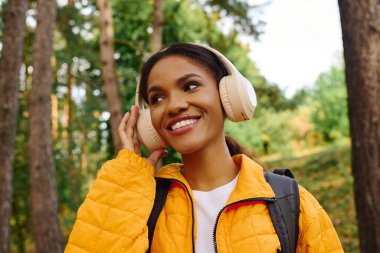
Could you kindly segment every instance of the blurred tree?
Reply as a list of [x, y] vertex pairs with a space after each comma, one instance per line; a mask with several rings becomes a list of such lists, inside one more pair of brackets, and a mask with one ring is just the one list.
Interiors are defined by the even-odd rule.
[[57, 171], [57, 179], [60, 217], [64, 241], [66, 241], [79, 206], [87, 192], [90, 183], [96, 175], [99, 166], [107, 157], [111, 158], [114, 153], [112, 146], [112, 139], [108, 137], [111, 132], [109, 127], [105, 122], [109, 120], [106, 100], [102, 86], [99, 56], [99, 38], [98, 15], [95, 1], [88, 1], [72, 0], [65, 3], [59, 1], [57, 13], [57, 28], [54, 39], [55, 61], [53, 68], [55, 74], [53, 90], [57, 97], [58, 107], [58, 116], [57, 120], [58, 132], [54, 144], [54, 152]]
[[204, 6], [211, 6], [214, 13], [223, 18], [227, 17], [232, 19], [235, 25], [234, 29], [240, 32], [253, 36], [257, 39], [262, 32], [262, 28], [265, 23], [252, 13], [256, 10], [260, 10], [266, 4], [254, 5], [250, 4], [248, 1], [236, 0], [206, 0], [204, 1], [198, 1], [203, 3]]
[[33, 45], [33, 53], [32, 64], [33, 68], [32, 81], [32, 86], [29, 99], [30, 125], [29, 126], [30, 133], [29, 138], [29, 164], [31, 180], [32, 216], [33, 232], [36, 244], [35, 246], [36, 252], [49, 253], [62, 252], [62, 241], [60, 227], [55, 179], [55, 170], [51, 129], [51, 104], [50, 100], [52, 88], [51, 58], [53, 47], [53, 34], [56, 15], [56, 0], [39, 0], [37, 6], [37, 23]]
[[283, 111], [284, 110], [291, 109], [292, 107], [291, 101], [286, 98], [283, 92], [276, 84], [268, 83], [263, 77], [259, 78], [259, 80], [255, 83], [254, 84], [257, 95], [258, 93], [260, 103], [260, 107], [272, 108], [273, 109], [277, 112]]
[[312, 94], [312, 101], [310, 104], [312, 111], [311, 119], [315, 126], [315, 130], [321, 134], [324, 141], [328, 143], [340, 138], [349, 136], [348, 116], [347, 105], [347, 93], [343, 68], [332, 67], [329, 72], [321, 74], [318, 78]]
[[312, 96], [311, 93], [312, 93], [310, 89], [305, 87], [296, 91], [294, 95], [289, 99], [289, 105], [291, 109], [295, 109], [298, 107], [303, 105], [308, 102], [307, 100]]
[[[25, 253], [27, 248], [27, 241], [31, 241], [31, 225], [30, 216], [31, 218], [30, 209], [30, 181], [28, 167], [28, 157], [24, 154], [28, 153], [28, 120], [18, 120], [17, 125], [17, 136], [15, 146], [15, 158], [13, 174], [13, 185], [12, 208], [11, 231], [11, 243], [14, 247], [9, 251], [12, 252]], [[19, 98], [19, 119], [28, 119], [27, 92], [21, 90]]]
[[117, 130], [123, 115], [123, 108], [121, 100], [121, 95], [118, 80], [116, 73], [114, 57], [114, 39], [111, 1], [107, 0], [97, 0], [97, 4], [99, 11], [100, 49], [102, 68], [102, 76], [104, 88], [106, 94], [107, 102], [110, 114], [110, 118], [112, 138], [113, 146], [115, 153], [121, 148], [121, 142]]
[[[29, 23], [27, 21], [24, 34], [24, 43], [22, 64], [20, 72], [19, 95], [19, 104], [16, 141], [14, 151], [15, 155], [13, 173], [13, 181], [12, 206], [11, 229], [11, 245], [10, 252], [26, 253], [28, 246], [28, 242], [33, 241], [32, 234], [30, 192], [30, 176], [28, 166], [28, 137], [29, 133], [28, 130], [29, 124], [28, 120], [29, 116], [28, 105], [28, 100], [31, 87], [32, 61], [31, 56], [34, 27]], [[36, 6], [36, 0], [30, 0], [27, 12], [27, 18], [29, 18], [35, 14]]]
[[17, 1], [15, 0], [9, 0], [5, 7], [4, 20], [4, 25], [2, 45], [2, 53], [0, 59], [0, 137], [1, 140], [0, 145], [0, 252], [9, 252], [9, 234], [10, 228], [9, 223], [11, 215], [12, 191], [12, 171], [14, 156], [13, 150], [16, 136], [16, 124], [18, 116], [18, 111], [19, 105], [18, 101], [20, 68], [22, 63], [23, 41], [23, 37], [25, 25], [26, 12], [28, 4], [28, 0]]
[[164, 0], [154, 0], [153, 24], [151, 40], [151, 53], [153, 54], [161, 50], [162, 46], [162, 40], [163, 24], [164, 4]]
[[[57, 98], [57, 106], [52, 108], [57, 109], [56, 118], [53, 118], [53, 126], [57, 127], [57, 134], [53, 128], [53, 134], [55, 142], [55, 152], [58, 176], [57, 181], [59, 190], [58, 193], [60, 208], [61, 210], [68, 206], [74, 208], [80, 200], [80, 190], [81, 174], [75, 151], [78, 147], [75, 136], [77, 104], [74, 101], [74, 93], [77, 89], [77, 81], [83, 81], [77, 70], [78, 61], [78, 57], [89, 58], [97, 58], [99, 54], [91, 55], [91, 46], [84, 44], [78, 29], [82, 30], [86, 22], [79, 9], [74, 6], [74, 1], [70, 0], [64, 5], [58, 7], [57, 14], [57, 31], [60, 36], [56, 36], [54, 41], [57, 46], [55, 48], [55, 61], [54, 70], [55, 74], [53, 90]], [[82, 69], [87, 63], [83, 58]]]
[[354, 191], [359, 230], [360, 248], [362, 253], [380, 252], [380, 156], [380, 40], [380, 2], [375, 0], [338, 0], [340, 10], [346, 71], [345, 71], [348, 89], [348, 99], [350, 123], [350, 129], [352, 140], [352, 170], [354, 178]]

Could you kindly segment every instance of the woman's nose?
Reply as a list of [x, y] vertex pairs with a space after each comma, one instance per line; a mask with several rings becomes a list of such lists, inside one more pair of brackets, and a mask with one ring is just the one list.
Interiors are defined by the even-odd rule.
[[178, 94], [176, 94], [170, 97], [167, 109], [167, 113], [170, 114], [177, 114], [187, 110], [189, 104], [187, 100], [183, 98], [184, 97]]

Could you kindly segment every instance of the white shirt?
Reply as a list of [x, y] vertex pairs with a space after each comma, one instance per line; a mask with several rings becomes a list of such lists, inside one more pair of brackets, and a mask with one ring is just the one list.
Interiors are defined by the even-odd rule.
[[197, 191], [193, 190], [195, 201], [196, 213], [197, 221], [197, 237], [195, 247], [195, 252], [200, 253], [214, 253], [213, 232], [217, 216], [219, 212], [226, 204], [229, 197], [236, 185], [237, 180], [238, 176], [230, 182], [225, 185], [208, 192], [202, 191]]

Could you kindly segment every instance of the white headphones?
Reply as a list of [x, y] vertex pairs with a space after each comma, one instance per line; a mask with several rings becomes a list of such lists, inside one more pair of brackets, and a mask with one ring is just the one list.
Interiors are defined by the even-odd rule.
[[[203, 47], [207, 49], [219, 57], [229, 71], [229, 75], [222, 78], [219, 83], [219, 93], [222, 104], [227, 116], [231, 121], [236, 122], [251, 119], [253, 116], [257, 104], [256, 93], [251, 83], [243, 76], [239, 72], [233, 64], [224, 56], [221, 53], [214, 49], [205, 45], [195, 44], [195, 45]], [[165, 148], [168, 146], [162, 139], [153, 126], [150, 114], [150, 109], [144, 107], [144, 102], [139, 92], [140, 81], [138, 83], [136, 89], [135, 105], [138, 105], [140, 109], [140, 115], [137, 124], [137, 132], [140, 143], [144, 146], [151, 152], [155, 150]]]

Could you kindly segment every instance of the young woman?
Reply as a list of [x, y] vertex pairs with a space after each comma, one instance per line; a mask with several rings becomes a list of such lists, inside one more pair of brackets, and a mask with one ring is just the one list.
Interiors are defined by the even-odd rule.
[[[231, 75], [231, 71], [224, 60], [212, 50], [198, 45], [182, 43], [176, 43], [149, 58], [142, 71], [139, 92], [149, 106], [152, 125], [165, 145], [170, 146], [181, 154], [183, 163], [166, 165], [155, 174], [155, 167], [159, 159], [167, 154], [164, 149], [153, 150], [148, 158], [140, 157], [140, 143], [136, 128], [140, 109], [135, 105], [124, 117], [118, 129], [124, 147], [114, 160], [109, 161], [103, 166], [78, 212], [78, 215], [65, 252], [146, 252], [149, 248], [147, 223], [155, 198], [155, 181], [154, 176], [171, 180], [169, 192], [163, 209], [158, 217], [150, 252], [239, 252], [280, 252], [280, 242], [273, 225], [265, 201], [243, 201], [258, 198], [268, 199], [276, 196], [264, 177], [263, 168], [242, 153], [242, 149], [227, 138], [224, 133], [224, 121], [228, 113], [222, 104], [219, 86], [223, 77]], [[296, 252], [343, 252], [339, 239], [327, 214], [310, 193], [300, 186], [299, 189], [300, 197], [299, 236]]]

